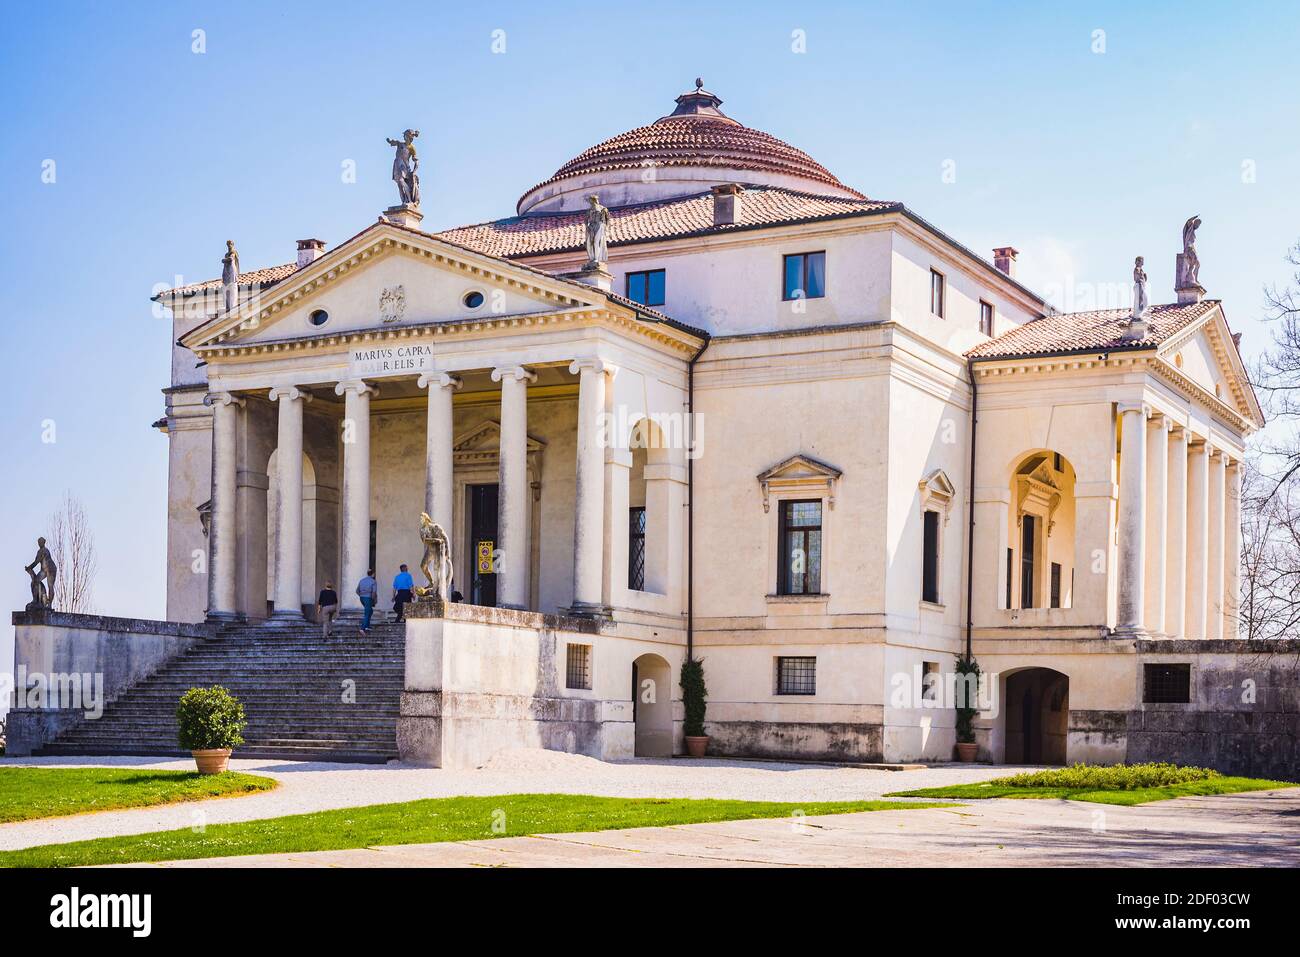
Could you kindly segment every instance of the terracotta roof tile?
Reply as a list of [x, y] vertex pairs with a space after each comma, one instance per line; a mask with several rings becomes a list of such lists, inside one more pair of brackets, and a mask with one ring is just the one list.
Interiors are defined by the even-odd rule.
[[[289, 277], [297, 271], [298, 267], [296, 262], [241, 273], [238, 278], [238, 285], [242, 287], [256, 285], [270, 285]], [[168, 291], [185, 296], [189, 296], [219, 289], [222, 284], [221, 278], [217, 278], [197, 283], [190, 284]]]
[[[901, 203], [823, 196], [774, 187], [750, 187], [743, 193], [740, 223], [732, 226], [713, 226], [713, 199], [709, 191], [690, 196], [610, 209], [610, 246], [631, 243], [866, 214], [902, 209]], [[519, 216], [475, 225], [456, 227], [433, 235], [490, 255], [509, 258], [582, 249], [585, 244], [585, 211]]]
[[1198, 303], [1157, 305], [1149, 307], [1145, 317], [1148, 324], [1146, 334], [1140, 339], [1126, 339], [1131, 309], [1116, 309], [1054, 314], [1022, 324], [968, 351], [966, 356], [977, 359], [1030, 357], [1049, 354], [1105, 350], [1154, 348], [1203, 317], [1220, 304], [1218, 300], [1205, 300]]
[[725, 116], [692, 114], [664, 117], [654, 123], [625, 132], [589, 148], [560, 167], [553, 176], [525, 192], [525, 197], [541, 188], [557, 181], [599, 172], [652, 167], [703, 166], [780, 173], [827, 185], [862, 199], [862, 194], [846, 186], [806, 153], [767, 133], [746, 127]]

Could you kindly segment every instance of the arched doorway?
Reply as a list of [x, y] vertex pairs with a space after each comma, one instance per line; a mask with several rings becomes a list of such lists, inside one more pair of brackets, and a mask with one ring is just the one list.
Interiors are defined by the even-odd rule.
[[672, 696], [671, 669], [667, 661], [659, 655], [648, 653], [637, 658], [632, 665], [632, 692], [634, 727], [634, 755], [638, 757], [671, 757], [673, 752]]
[[1047, 668], [1029, 668], [1012, 673], [1005, 678], [1004, 698], [1005, 734], [1005, 762], [1016, 764], [1052, 764], [1061, 765], [1066, 764], [1069, 703], [1069, 679], [1067, 675]]

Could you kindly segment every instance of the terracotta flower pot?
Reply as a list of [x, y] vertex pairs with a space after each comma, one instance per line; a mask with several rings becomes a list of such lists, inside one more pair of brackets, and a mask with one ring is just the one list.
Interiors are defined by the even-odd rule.
[[955, 746], [958, 761], [965, 763], [971, 763], [975, 761], [978, 747], [977, 743], [973, 742], [958, 742]]
[[705, 736], [685, 736], [685, 741], [687, 749], [688, 755], [693, 758], [703, 758], [705, 755], [709, 738], [706, 734]]
[[191, 752], [196, 761], [199, 774], [218, 774], [227, 771], [232, 749], [209, 749], [207, 750], [195, 750]]

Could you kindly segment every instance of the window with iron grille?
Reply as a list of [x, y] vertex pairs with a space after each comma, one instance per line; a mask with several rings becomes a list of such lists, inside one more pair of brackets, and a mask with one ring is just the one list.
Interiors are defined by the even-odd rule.
[[814, 695], [816, 691], [816, 657], [778, 657], [776, 672], [776, 695]]
[[784, 501], [780, 503], [779, 523], [778, 593], [784, 595], [821, 594], [822, 500], [805, 501]]
[[1190, 703], [1190, 663], [1146, 663], [1144, 667], [1144, 695], [1143, 699], [1145, 703]]
[[629, 548], [628, 585], [629, 589], [639, 591], [644, 590], [645, 556], [646, 507], [630, 507], [629, 512]]
[[566, 664], [566, 689], [591, 690], [591, 645], [569, 643], [567, 647]]

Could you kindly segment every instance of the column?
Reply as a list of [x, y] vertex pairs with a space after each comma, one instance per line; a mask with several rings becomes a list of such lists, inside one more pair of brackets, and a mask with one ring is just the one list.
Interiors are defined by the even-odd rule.
[[1209, 466], [1209, 514], [1207, 548], [1207, 614], [1205, 638], [1221, 639], [1223, 635], [1225, 569], [1224, 551], [1225, 517], [1225, 474], [1226, 458], [1222, 450], [1214, 449], [1210, 457]]
[[283, 386], [270, 389], [269, 399], [279, 405], [277, 440], [277, 467], [278, 511], [276, 516], [277, 540], [274, 561], [275, 572], [274, 619], [288, 620], [301, 619], [301, 573], [303, 422], [303, 406], [312, 397], [294, 386]]
[[569, 368], [570, 373], [579, 375], [574, 552], [574, 611], [591, 612], [598, 610], [602, 603], [605, 488], [604, 482], [604, 441], [601, 434], [606, 397], [606, 366], [600, 359], [586, 358], [573, 361]]
[[360, 614], [362, 607], [355, 587], [367, 571], [369, 559], [370, 493], [370, 398], [378, 393], [377, 388], [361, 380], [347, 380], [337, 383], [335, 393], [344, 396], [345, 406], [342, 427], [343, 462], [343, 490], [340, 549], [341, 561], [340, 579], [336, 584], [340, 599], [340, 612]]
[[1188, 433], [1185, 427], [1175, 426], [1168, 441], [1168, 499], [1167, 506], [1168, 530], [1166, 554], [1166, 593], [1165, 634], [1173, 639], [1185, 637], [1188, 572], [1187, 568], [1188, 468]]
[[1189, 438], [1188, 447], [1187, 515], [1187, 576], [1185, 626], [1185, 638], [1200, 639], [1206, 637], [1206, 624], [1208, 581], [1207, 549], [1209, 526], [1209, 498], [1208, 447], [1204, 440]]
[[208, 618], [231, 619], [236, 618], [236, 487], [238, 410], [244, 406], [244, 401], [228, 392], [218, 392], [207, 395], [203, 402], [212, 408], [211, 510], [208, 534]]
[[1147, 467], [1146, 500], [1146, 560], [1144, 625], [1147, 631], [1156, 634], [1165, 634], [1168, 523], [1168, 454], [1170, 421], [1165, 415], [1156, 414], [1148, 421], [1146, 460]]
[[1143, 631], [1145, 559], [1146, 452], [1147, 446], [1146, 405], [1138, 404], [1119, 404], [1118, 409], [1121, 420], [1120, 493], [1118, 526], [1118, 570], [1117, 631], [1129, 633]]
[[1236, 639], [1240, 637], [1241, 518], [1241, 476], [1243, 464], [1235, 459], [1228, 466], [1226, 472], [1224, 555], [1225, 571], [1225, 611], [1223, 627], [1223, 638]]
[[425, 484], [425, 512], [450, 535], [452, 531], [454, 474], [453, 393], [463, 385], [460, 378], [440, 372], [421, 374], [417, 385], [428, 390]]
[[527, 470], [527, 382], [535, 380], [536, 374], [520, 366], [494, 368], [491, 378], [501, 384], [498, 510], [498, 547], [501, 552], [501, 565], [498, 574], [497, 597], [500, 607], [523, 609], [528, 606], [529, 514], [529, 492]]

